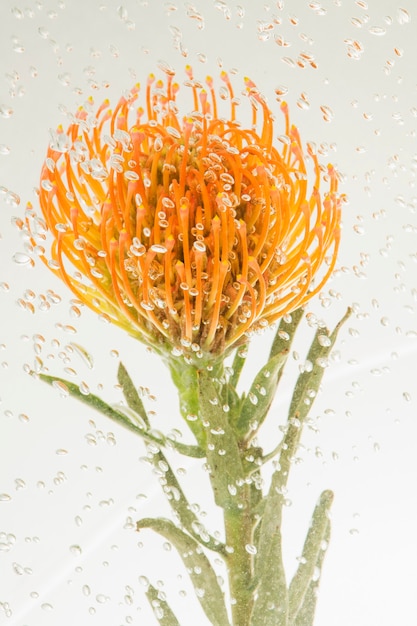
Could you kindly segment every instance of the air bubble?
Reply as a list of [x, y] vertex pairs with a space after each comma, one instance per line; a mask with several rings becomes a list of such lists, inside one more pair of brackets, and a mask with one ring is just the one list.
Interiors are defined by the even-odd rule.
[[256, 555], [257, 553], [257, 549], [255, 545], [251, 544], [246, 544], [245, 546], [245, 550], [250, 554], [252, 555]]
[[163, 254], [167, 252], [167, 248], [163, 245], [161, 244], [153, 244], [150, 248], [150, 250], [154, 252]]
[[318, 338], [318, 342], [321, 346], [325, 347], [329, 347], [331, 345], [331, 341], [329, 337], [326, 335], [319, 335]]
[[13, 113], [13, 109], [12, 108], [7, 106], [8, 105], [0, 105], [0, 116], [4, 118], [9, 118], [11, 117]]
[[397, 20], [400, 25], [402, 25], [407, 24], [411, 22], [411, 18], [410, 15], [407, 10], [403, 8], [399, 8], [397, 12]]
[[13, 261], [19, 265], [31, 265], [34, 263], [33, 262], [30, 256], [26, 254], [21, 252], [17, 252], [12, 257]]
[[68, 397], [69, 395], [69, 391], [68, 387], [62, 382], [56, 380], [52, 382], [52, 386], [57, 389], [60, 393], [61, 397]]

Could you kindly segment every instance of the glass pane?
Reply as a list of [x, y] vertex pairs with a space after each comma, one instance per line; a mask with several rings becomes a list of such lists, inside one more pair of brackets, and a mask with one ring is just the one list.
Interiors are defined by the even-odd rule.
[[[316, 153], [325, 177], [329, 163], [338, 170], [343, 209], [341, 244], [333, 276], [306, 305], [306, 315], [293, 344], [280, 388], [258, 439], [266, 453], [281, 438], [293, 387], [318, 324], [333, 329], [349, 306], [354, 310], [339, 336], [293, 460], [282, 522], [284, 564], [289, 581], [297, 568], [314, 507], [322, 490], [334, 490], [331, 539], [322, 569], [315, 625], [352, 626], [407, 624], [415, 613], [416, 501], [414, 494], [416, 422], [416, 235], [417, 229], [415, 60], [417, 55], [416, 12], [413, 2], [343, 2], [336, 0], [317, 2], [157, 2], [125, 0], [122, 6], [110, 0], [4, 0], [0, 9], [0, 192], [1, 310], [0, 519], [1, 617], [15, 626], [156, 623], [165, 597], [183, 626], [209, 623], [194, 593], [186, 568], [171, 542], [147, 529], [136, 532], [136, 520], [157, 516], [174, 519], [165, 491], [166, 467], [153, 467], [141, 438], [70, 396], [65, 384], [45, 385], [36, 375], [44, 372], [79, 385], [84, 399], [96, 395], [113, 407], [124, 400], [117, 373], [120, 360], [127, 368], [152, 422], [156, 442], [162, 433], [188, 445], [195, 442], [191, 430], [180, 416], [177, 390], [161, 357], [109, 320], [109, 309], [92, 311], [41, 259], [50, 257], [51, 237], [45, 236], [46, 256], [42, 254], [43, 223], [38, 221], [36, 247], [27, 232], [28, 202], [38, 214], [41, 172], [49, 146], [65, 155], [65, 133], [82, 106], [89, 124], [106, 98], [111, 109], [140, 82], [137, 106], [145, 107], [148, 75], [167, 81], [171, 68], [180, 87], [176, 97], [179, 119], [195, 112], [188, 65], [211, 99], [207, 76], [213, 77], [220, 119], [234, 114], [244, 130], [252, 128], [251, 94], [259, 125], [262, 114], [261, 92], [274, 116], [273, 143], [281, 153], [288, 143], [281, 103], [287, 101], [292, 123], [298, 128], [304, 152]], [[214, 503], [204, 459], [185, 458], [171, 449], [166, 452], [193, 510], [212, 536], [224, 540], [221, 509]], [[254, 332], [239, 390], [247, 389], [268, 355], [274, 332]], [[98, 218], [89, 197], [91, 218], [84, 231], [93, 240]], [[224, 590], [228, 573], [216, 555], [213, 566]], [[160, 594], [153, 611], [145, 595], [150, 580]], [[314, 183], [313, 160], [307, 156], [309, 199]], [[236, 99], [233, 105], [222, 71], [229, 75]], [[264, 493], [274, 468], [271, 462], [266, 467]]]

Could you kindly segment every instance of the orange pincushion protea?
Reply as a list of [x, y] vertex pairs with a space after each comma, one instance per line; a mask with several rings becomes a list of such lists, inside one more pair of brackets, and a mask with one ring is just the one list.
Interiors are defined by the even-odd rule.
[[[53, 235], [52, 256], [48, 263], [81, 301], [143, 341], [163, 351], [214, 358], [247, 339], [252, 330], [271, 323], [305, 303], [322, 288], [332, 272], [336, 258], [340, 234], [340, 200], [337, 194], [337, 175], [332, 166], [327, 169], [328, 190], [321, 199], [319, 189], [322, 173], [314, 152], [308, 148], [314, 171], [311, 192], [308, 196], [307, 172], [298, 130], [289, 124], [287, 105], [280, 105], [285, 117], [285, 140], [279, 150], [273, 146], [273, 115], [251, 80], [245, 79], [246, 92], [252, 104], [252, 128], [242, 128], [236, 120], [236, 102], [228, 75], [222, 72], [222, 96], [227, 92], [231, 105], [230, 119], [219, 118], [212, 78], [206, 79], [207, 91], [195, 80], [189, 67], [187, 84], [192, 90], [194, 112], [180, 119], [176, 102], [177, 87], [169, 70], [165, 83], [149, 76], [146, 92], [146, 112], [136, 106], [140, 86], [136, 86], [110, 112], [108, 100], [93, 115], [90, 104], [80, 109], [65, 134], [61, 127], [49, 151], [41, 174], [40, 203], [46, 225]], [[31, 224], [32, 244], [39, 243], [35, 227]], [[262, 124], [257, 123], [258, 110], [262, 111]]]

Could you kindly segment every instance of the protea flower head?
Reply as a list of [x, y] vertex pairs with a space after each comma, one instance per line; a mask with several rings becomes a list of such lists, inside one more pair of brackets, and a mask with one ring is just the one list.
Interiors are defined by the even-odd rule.
[[[213, 79], [207, 78], [205, 87], [196, 80], [188, 66], [186, 86], [191, 92], [190, 114], [180, 115], [176, 98], [179, 87], [172, 71], [166, 69], [164, 81], [148, 76], [144, 109], [136, 105], [142, 93], [138, 84], [111, 111], [107, 100], [94, 112], [92, 99], [77, 112], [67, 131], [59, 128], [50, 147], [42, 170], [39, 197], [43, 218], [28, 210], [28, 225], [39, 254], [83, 303], [146, 343], [166, 353], [183, 354], [187, 358], [216, 358], [245, 341], [254, 330], [268, 325], [306, 302], [324, 286], [334, 267], [340, 236], [340, 204], [334, 167], [321, 168], [311, 145], [305, 156], [297, 129], [290, 125], [287, 104], [281, 104], [285, 128], [280, 141], [274, 146], [274, 122], [272, 113], [253, 82], [246, 78], [244, 93], [249, 97], [253, 122], [245, 127], [237, 121], [237, 103], [229, 76], [223, 71], [220, 98], [230, 100], [229, 117], [220, 117]], [[45, 251], [45, 227], [53, 236], [50, 259]], [[325, 179], [327, 190], [320, 195], [321, 179]], [[310, 161], [311, 178], [309, 182], [306, 161]]]

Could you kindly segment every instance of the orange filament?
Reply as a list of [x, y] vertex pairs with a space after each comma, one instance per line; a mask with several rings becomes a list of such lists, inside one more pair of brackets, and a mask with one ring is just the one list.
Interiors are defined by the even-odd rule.
[[[303, 305], [324, 286], [334, 270], [340, 239], [341, 201], [337, 193], [338, 177], [332, 164], [327, 168], [328, 190], [321, 196], [322, 170], [310, 145], [304, 153], [298, 130], [290, 124], [287, 103], [281, 105], [288, 142], [274, 146], [274, 119], [265, 99], [250, 79], [244, 79], [252, 111], [252, 128], [244, 128], [236, 122], [237, 106], [230, 77], [223, 71], [221, 77], [230, 106], [229, 120], [219, 113], [213, 78], [207, 76], [205, 89], [195, 80], [190, 66], [186, 70], [191, 95], [191, 113], [183, 117], [177, 113], [175, 102], [178, 87], [168, 69], [166, 83], [150, 75], [146, 84], [143, 107], [132, 106], [141, 95], [139, 84], [111, 110], [106, 99], [98, 109], [90, 128], [90, 113], [81, 106], [65, 134], [70, 147], [63, 152], [50, 146], [42, 172], [39, 200], [44, 219], [54, 240], [51, 247], [51, 262], [66, 285], [88, 306], [152, 346], [165, 351], [181, 350], [187, 358], [215, 358], [247, 339], [253, 331]], [[44, 245], [45, 235], [37, 233], [37, 216], [31, 208], [26, 212], [33, 245]], [[58, 128], [58, 136], [64, 135], [63, 128]]]

